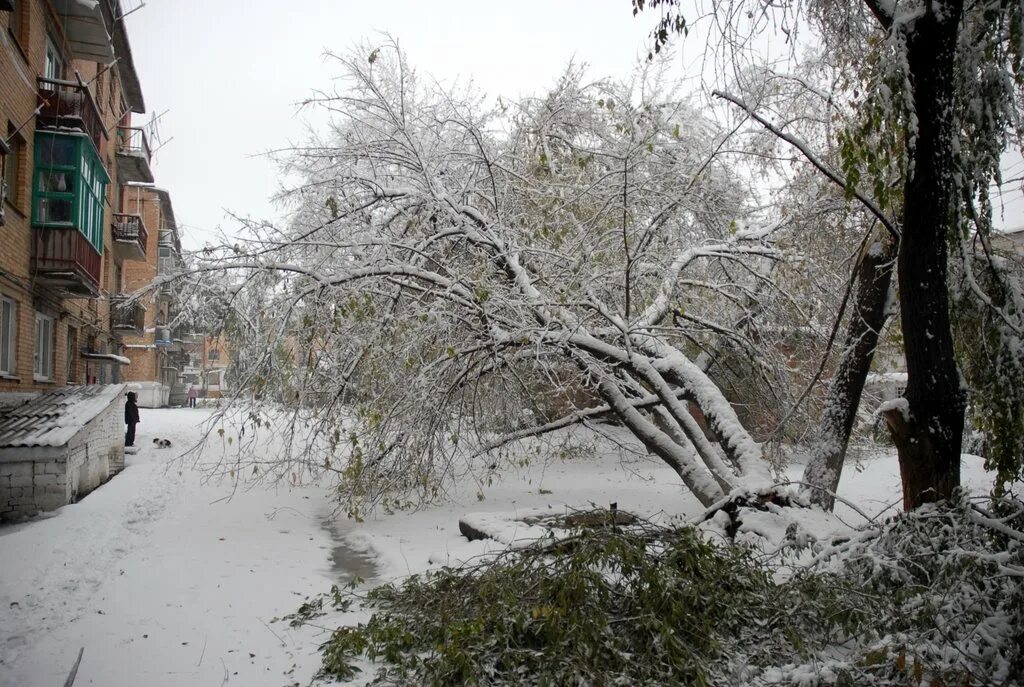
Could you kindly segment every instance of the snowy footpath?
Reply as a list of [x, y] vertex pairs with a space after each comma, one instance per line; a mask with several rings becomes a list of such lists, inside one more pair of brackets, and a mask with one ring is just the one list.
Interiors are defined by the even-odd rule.
[[[62, 685], [83, 646], [84, 654], [75, 685], [169, 687], [234, 685], [280, 687], [311, 684], [320, 662], [317, 647], [330, 636], [327, 628], [307, 626], [296, 629], [276, 619], [295, 612], [303, 600], [357, 575], [383, 582], [435, 566], [468, 560], [502, 545], [490, 540], [470, 542], [459, 533], [458, 520], [463, 517], [497, 526], [507, 542], [530, 536], [529, 527], [515, 521], [523, 515], [610, 506], [662, 522], [685, 522], [703, 510], [665, 465], [639, 453], [614, 449], [609, 441], [582, 450], [533, 455], [530, 461], [492, 475], [483, 484], [465, 483], [444, 504], [396, 514], [379, 514], [357, 523], [334, 517], [329, 485], [240, 485], [204, 480], [205, 471], [178, 455], [198, 440], [211, 410], [144, 410], [137, 454], [128, 456], [126, 470], [78, 503], [18, 525], [0, 525], [0, 687], [53, 687]], [[899, 506], [900, 488], [895, 457], [889, 452], [866, 453], [845, 472], [839, 492], [870, 516]], [[964, 456], [964, 482], [983, 494], [992, 483], [976, 458]], [[836, 514], [854, 526], [864, 520], [851, 509], [839, 504]], [[200, 465], [216, 461], [219, 448], [212, 447], [200, 458]], [[171, 439], [170, 450], [153, 446], [154, 437]], [[787, 470], [790, 479], [800, 479], [800, 465]], [[358, 611], [344, 620], [362, 620]]]
[[[333, 509], [324, 487], [242, 487], [233, 493], [230, 484], [204, 483], [201, 473], [175, 458], [198, 439], [209, 410], [143, 410], [137, 454], [127, 456], [127, 469], [78, 503], [24, 523], [0, 528], [0, 686], [57, 687], [64, 684], [81, 647], [84, 651], [75, 686], [307, 685], [319, 662], [315, 649], [323, 639], [314, 628], [295, 629], [271, 619], [294, 612], [305, 596], [328, 590], [340, 577], [334, 568], [335, 536], [322, 525]], [[171, 439], [171, 449], [159, 449], [151, 443], [154, 437]]]

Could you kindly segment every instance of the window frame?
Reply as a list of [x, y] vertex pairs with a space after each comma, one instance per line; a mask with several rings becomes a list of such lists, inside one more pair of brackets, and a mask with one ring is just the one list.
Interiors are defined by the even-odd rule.
[[[0, 376], [7, 377], [15, 377], [17, 369], [17, 341], [18, 319], [18, 302], [3, 295], [0, 299]], [[3, 349], [5, 342], [7, 347], [6, 355]], [[6, 334], [4, 330], [5, 322], [7, 329]]]
[[[110, 179], [89, 137], [46, 131], [37, 131], [35, 136], [34, 163], [32, 190], [32, 224], [37, 227], [74, 228], [85, 237], [95, 250], [102, 255], [104, 248], [104, 204], [106, 197], [106, 187]], [[71, 203], [68, 221], [54, 221], [39, 211], [43, 200]], [[43, 182], [44, 176], [55, 173], [68, 175], [72, 183], [71, 191], [47, 190]], [[54, 162], [52, 152], [59, 142], [70, 143], [74, 145], [70, 160]], [[43, 161], [43, 152], [46, 145], [51, 145], [50, 161]]]
[[45, 37], [44, 60], [44, 71], [43, 76], [48, 79], [57, 80], [64, 80], [64, 76], [66, 72], [67, 66], [66, 60], [48, 31]]
[[14, 6], [13, 10], [9, 12], [8, 28], [8, 32], [14, 40], [18, 50], [27, 62], [28, 59], [25, 49], [27, 43], [26, 36], [28, 29], [29, 19], [25, 16], [30, 7], [21, 0], [12, 0]]
[[77, 358], [74, 351], [77, 347], [78, 335], [78, 330], [72, 325], [67, 325], [67, 334], [66, 347], [67, 351], [65, 364], [66, 372], [65, 382], [69, 384], [73, 383], [77, 376], [76, 364]]
[[54, 382], [55, 337], [56, 333], [55, 324], [55, 318], [49, 315], [35, 311], [35, 336], [33, 370], [33, 377], [35, 381], [46, 382]]

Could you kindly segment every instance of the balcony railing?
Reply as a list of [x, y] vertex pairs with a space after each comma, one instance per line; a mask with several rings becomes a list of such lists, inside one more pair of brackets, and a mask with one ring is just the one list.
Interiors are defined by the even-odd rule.
[[39, 77], [37, 78], [39, 106], [38, 119], [41, 124], [60, 128], [78, 128], [89, 135], [102, 159], [105, 155], [107, 134], [97, 105], [91, 93], [83, 83]]
[[132, 214], [114, 213], [112, 231], [114, 243], [113, 247], [115, 254], [125, 260], [145, 260], [148, 234], [142, 215]]
[[162, 283], [157, 288], [157, 295], [158, 299], [168, 301], [173, 301], [175, 296], [173, 285], [172, 283]]
[[137, 301], [131, 301], [125, 296], [111, 297], [111, 307], [110, 311], [111, 321], [111, 329], [119, 331], [130, 331], [140, 335], [144, 332], [145, 324], [145, 308]]
[[152, 183], [154, 179], [151, 168], [151, 152], [145, 132], [142, 128], [118, 126], [117, 133], [118, 174], [122, 183], [130, 181]]
[[37, 281], [73, 297], [95, 298], [99, 292], [101, 256], [83, 235], [76, 229], [37, 228], [33, 232], [33, 267]]

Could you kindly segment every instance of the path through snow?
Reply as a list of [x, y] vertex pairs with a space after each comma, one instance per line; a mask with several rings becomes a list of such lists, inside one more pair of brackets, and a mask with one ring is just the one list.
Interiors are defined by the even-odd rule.
[[[325, 591], [336, 579], [332, 555], [336, 542], [322, 524], [332, 510], [324, 488], [256, 487], [232, 494], [229, 484], [204, 484], [200, 474], [173, 459], [200, 436], [200, 422], [210, 417], [209, 410], [143, 410], [136, 456], [128, 455], [125, 471], [78, 503], [44, 517], [0, 529], [0, 686], [52, 687], [63, 683], [81, 646], [86, 648], [75, 686], [291, 685], [306, 684], [320, 661], [314, 651], [323, 638], [314, 627], [295, 630], [272, 618], [294, 612], [305, 596]], [[170, 438], [173, 448], [160, 450], [151, 443], [153, 437]]]

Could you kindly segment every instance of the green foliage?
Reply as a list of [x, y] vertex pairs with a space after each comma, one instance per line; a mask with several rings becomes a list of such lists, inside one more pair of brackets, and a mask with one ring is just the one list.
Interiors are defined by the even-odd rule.
[[694, 529], [606, 528], [504, 554], [492, 562], [456, 570], [445, 569], [373, 589], [363, 596], [331, 590], [334, 603], [344, 607], [356, 600], [374, 613], [367, 623], [338, 629], [322, 648], [324, 675], [348, 680], [357, 670], [355, 660], [363, 656], [376, 663], [375, 684], [398, 685], [721, 685], [760, 684], [771, 674], [773, 685], [807, 684], [808, 675], [831, 676], [827, 684], [920, 685], [926, 676], [932, 684], [993, 685], [1020, 668], [1024, 594], [1015, 576], [1023, 573], [1024, 503], [1006, 499], [1000, 503], [1006, 535], [985, 511], [968, 502], [911, 513], [837, 546], [818, 546], [818, 561], [841, 560], [843, 564], [798, 572], [781, 584], [773, 580], [774, 568], [745, 548], [711, 545]]
[[661, 17], [651, 36], [653, 43], [653, 50], [648, 53], [648, 59], [653, 59], [655, 54], [659, 53], [669, 42], [673, 35], [688, 35], [689, 27], [685, 17], [678, 10], [678, 0], [632, 0], [633, 14], [637, 15], [647, 7], [653, 10], [659, 8], [661, 9]]
[[1024, 341], [1006, 324], [1006, 315], [1024, 322], [1020, 300], [1024, 290], [1020, 276], [987, 268], [978, 270], [978, 279], [982, 281], [986, 292], [993, 294], [991, 304], [979, 303], [971, 289], [961, 282], [953, 302], [955, 344], [962, 372], [967, 383], [970, 422], [984, 436], [980, 447], [986, 461], [986, 468], [996, 472], [995, 491], [1000, 494], [1012, 482], [1024, 476], [1024, 360], [1020, 355]]
[[387, 665], [378, 676], [386, 684], [472, 684], [504, 682], [510, 684], [710, 684], [710, 661], [719, 655], [723, 641], [748, 631], [751, 613], [771, 607], [778, 591], [765, 572], [753, 564], [749, 553], [738, 549], [719, 549], [701, 540], [693, 530], [634, 534], [602, 530], [565, 543], [508, 556], [493, 565], [414, 576], [402, 584], [382, 586], [368, 593], [365, 603], [378, 611], [365, 626], [339, 629], [324, 648], [324, 673], [340, 678], [350, 674], [353, 658], [361, 654]]
[[906, 140], [906, 125], [909, 115], [906, 110], [905, 85], [904, 75], [893, 69], [894, 60], [891, 45], [873, 37], [868, 40], [869, 50], [865, 59], [843, 76], [843, 89], [853, 93], [851, 108], [857, 115], [855, 119], [836, 133], [841, 169], [846, 182], [847, 201], [853, 198], [856, 191], [865, 191], [883, 212], [898, 217], [902, 216], [903, 184], [907, 171]]

